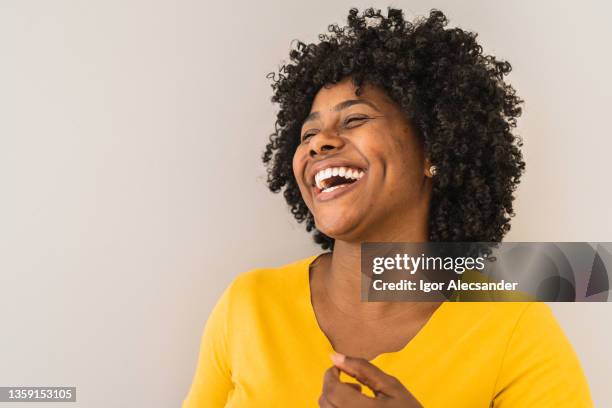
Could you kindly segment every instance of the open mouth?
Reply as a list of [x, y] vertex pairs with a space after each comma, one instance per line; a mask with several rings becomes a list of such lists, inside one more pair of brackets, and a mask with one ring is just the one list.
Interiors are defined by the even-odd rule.
[[363, 169], [347, 167], [330, 167], [319, 171], [315, 175], [315, 184], [318, 193], [327, 193], [349, 186], [362, 178], [365, 173]]

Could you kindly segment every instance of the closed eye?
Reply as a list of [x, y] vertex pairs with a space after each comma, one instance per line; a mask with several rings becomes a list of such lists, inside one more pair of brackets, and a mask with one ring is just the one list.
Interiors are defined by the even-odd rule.
[[362, 124], [369, 119], [369, 116], [360, 115], [358, 116], [350, 116], [345, 119], [344, 124], [345, 127], [350, 128], [356, 127]]
[[[347, 117], [342, 123], [342, 126], [349, 129], [357, 127], [366, 122], [371, 117], [364, 115], [355, 115]], [[304, 133], [301, 137], [301, 142], [303, 143], [307, 141], [312, 137], [316, 135], [320, 131], [317, 129], [311, 129]]]
[[318, 131], [319, 130], [312, 130], [306, 131], [302, 137], [301, 142], [305, 142], [310, 138], [315, 135]]

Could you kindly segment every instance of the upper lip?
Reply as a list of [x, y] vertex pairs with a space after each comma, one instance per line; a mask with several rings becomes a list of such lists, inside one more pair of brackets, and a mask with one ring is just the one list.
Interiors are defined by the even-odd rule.
[[325, 159], [315, 163], [310, 169], [308, 173], [308, 181], [311, 186], [315, 186], [315, 175], [320, 171], [327, 168], [332, 167], [346, 167], [366, 171], [366, 167], [357, 164], [348, 160], [339, 158], [337, 159]]

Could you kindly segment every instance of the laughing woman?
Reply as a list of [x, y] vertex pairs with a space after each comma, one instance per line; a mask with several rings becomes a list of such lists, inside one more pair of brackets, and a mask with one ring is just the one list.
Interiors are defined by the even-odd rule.
[[476, 303], [360, 302], [360, 246], [361, 242], [501, 241], [511, 224], [513, 194], [524, 168], [519, 139], [513, 134], [522, 101], [502, 78], [511, 70], [510, 64], [483, 53], [474, 33], [448, 28], [445, 14], [433, 9], [427, 18], [407, 22], [400, 10], [389, 9], [385, 16], [372, 8], [361, 13], [351, 9], [346, 27], [333, 26], [313, 44], [296, 43], [289, 61], [273, 79], [273, 101], [279, 105], [275, 129], [264, 154], [270, 190], [283, 193], [297, 221], [302, 222], [326, 252], [280, 267], [257, 269], [240, 275], [225, 291], [210, 316], [204, 330], [197, 369], [183, 408], [246, 407], [469, 407], [592, 407], [588, 386], [577, 357], [548, 307], [542, 303]]

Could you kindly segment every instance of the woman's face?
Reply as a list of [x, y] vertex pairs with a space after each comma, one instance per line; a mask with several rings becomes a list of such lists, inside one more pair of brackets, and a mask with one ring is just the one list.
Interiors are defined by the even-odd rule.
[[355, 96], [355, 88], [349, 77], [341, 82], [320, 90], [315, 97], [309, 115], [304, 122], [301, 131], [301, 142], [293, 157], [293, 170], [304, 201], [314, 216], [317, 229], [335, 239], [352, 242], [400, 239], [403, 230], [426, 226], [431, 190], [431, 184], [427, 174], [428, 163], [425, 158], [421, 144], [396, 104], [379, 88], [364, 84], [361, 96]]

